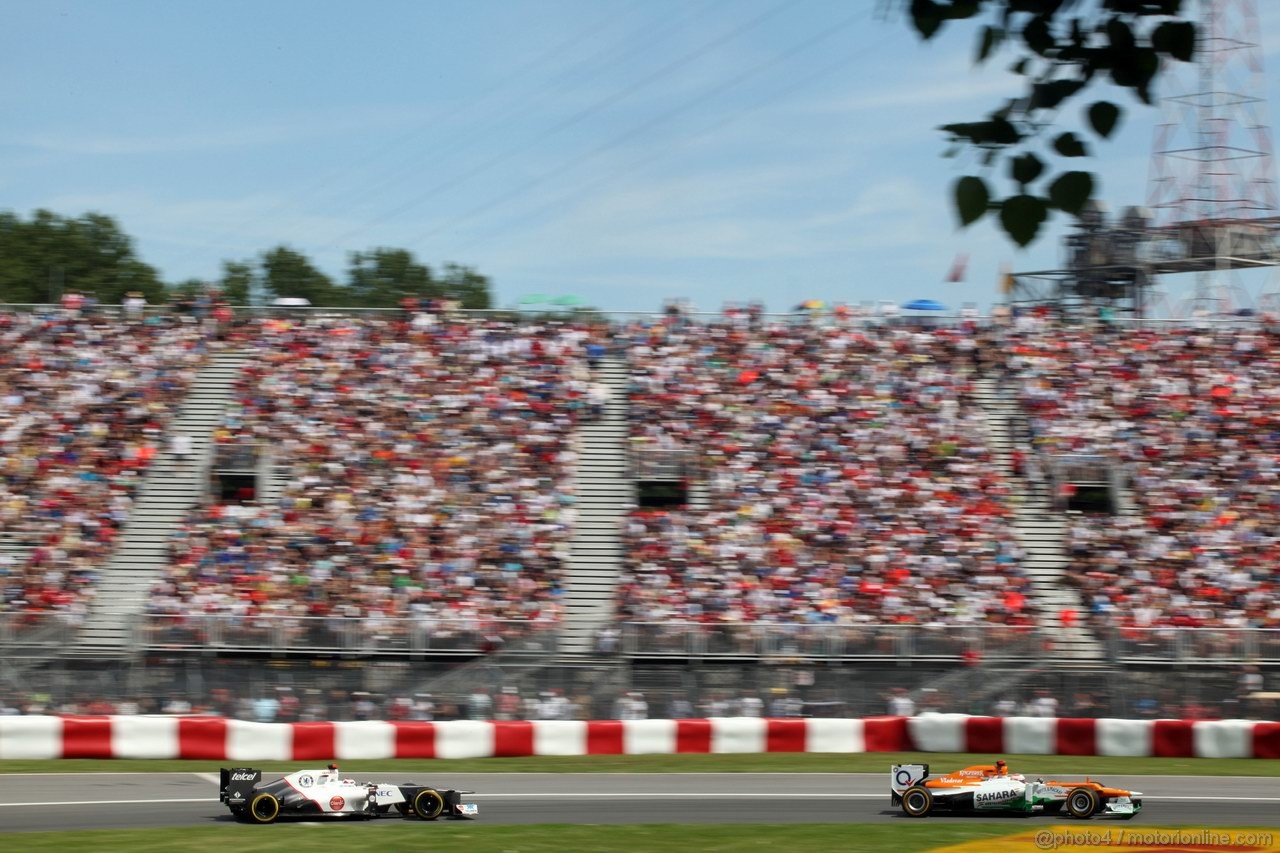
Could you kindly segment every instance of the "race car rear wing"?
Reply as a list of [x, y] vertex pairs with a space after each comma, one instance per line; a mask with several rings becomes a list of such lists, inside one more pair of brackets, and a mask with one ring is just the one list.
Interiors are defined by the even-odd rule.
[[241, 805], [246, 803], [255, 786], [262, 779], [262, 771], [250, 768], [220, 768], [220, 782], [219, 801], [231, 805]]
[[893, 794], [899, 795], [911, 787], [927, 778], [929, 774], [929, 764], [919, 765], [891, 765], [891, 790]]

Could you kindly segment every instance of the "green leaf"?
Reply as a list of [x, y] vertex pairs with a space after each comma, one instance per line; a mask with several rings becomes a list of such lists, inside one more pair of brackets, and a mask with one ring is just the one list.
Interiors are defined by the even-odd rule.
[[1072, 132], [1065, 132], [1056, 137], [1053, 143], [1053, 147], [1061, 156], [1068, 157], [1077, 157], [1088, 156], [1088, 152], [1083, 142]]
[[985, 145], [990, 144], [1000, 146], [1010, 145], [1019, 141], [1022, 136], [1015, 126], [998, 114], [994, 114], [990, 120], [979, 122], [955, 123], [942, 126], [938, 129], [948, 134], [952, 141], [966, 140], [973, 145]]
[[1061, 174], [1049, 187], [1049, 198], [1053, 206], [1069, 214], [1078, 215], [1089, 200], [1093, 192], [1094, 182], [1092, 175], [1081, 171], [1071, 171]]
[[933, 0], [911, 0], [909, 12], [913, 24], [922, 38], [927, 41], [940, 29], [944, 20], [943, 9]]
[[1037, 84], [1033, 87], [1032, 96], [1032, 108], [1039, 108], [1052, 109], [1084, 87], [1084, 83], [1080, 81], [1063, 79]]
[[991, 55], [992, 51], [1000, 45], [1004, 36], [1004, 31], [994, 26], [987, 25], [982, 28], [975, 63], [980, 65]]
[[985, 122], [969, 122], [967, 123], [955, 123], [942, 126], [938, 129], [948, 134], [954, 140], [966, 140], [977, 145], [985, 136]]
[[1196, 28], [1193, 22], [1168, 21], [1158, 25], [1152, 33], [1151, 40], [1152, 46], [1157, 50], [1181, 61], [1188, 62], [1192, 61], [1195, 52], [1196, 34]]
[[1047, 16], [1040, 15], [1033, 18], [1026, 24], [1023, 30], [1023, 39], [1029, 49], [1043, 57], [1054, 45], [1054, 39], [1049, 27]]
[[1038, 197], [1026, 194], [1021, 194], [1005, 199], [1001, 206], [1000, 213], [1001, 225], [1010, 238], [1021, 246], [1026, 246], [1033, 241], [1048, 215], [1048, 208], [1044, 200]]
[[954, 192], [954, 199], [957, 212], [960, 218], [962, 227], [966, 227], [979, 219], [987, 212], [990, 200], [990, 194], [986, 184], [982, 179], [975, 176], [966, 176], [961, 178], [956, 182]]
[[1010, 160], [1010, 172], [1012, 179], [1024, 186], [1034, 181], [1042, 172], [1044, 167], [1042, 161], [1036, 156], [1029, 152]]
[[1089, 123], [1097, 135], [1102, 138], [1109, 138], [1119, 119], [1121, 112], [1120, 108], [1115, 104], [1107, 101], [1097, 101], [1089, 107], [1087, 113]]
[[1134, 36], [1131, 27], [1117, 16], [1113, 16], [1107, 23], [1105, 28], [1110, 46], [1113, 52], [1123, 54], [1132, 51], [1135, 45]]
[[1022, 135], [1011, 122], [1001, 117], [994, 117], [987, 125], [987, 141], [999, 145], [1012, 145], [1021, 140]]

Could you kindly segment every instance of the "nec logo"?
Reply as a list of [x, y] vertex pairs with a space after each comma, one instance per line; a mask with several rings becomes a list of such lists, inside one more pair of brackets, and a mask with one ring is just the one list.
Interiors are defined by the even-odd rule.
[[230, 779], [232, 781], [254, 781], [257, 774], [254, 772], [236, 772], [231, 774]]

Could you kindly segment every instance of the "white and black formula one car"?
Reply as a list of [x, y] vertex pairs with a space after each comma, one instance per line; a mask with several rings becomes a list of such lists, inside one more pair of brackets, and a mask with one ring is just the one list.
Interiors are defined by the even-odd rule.
[[281, 817], [309, 816], [374, 818], [395, 812], [404, 817], [433, 821], [440, 817], [469, 818], [478, 815], [477, 804], [461, 802], [461, 795], [475, 792], [435, 788], [413, 782], [398, 784], [362, 782], [342, 776], [335, 763], [322, 770], [299, 770], [270, 783], [262, 784], [262, 771], [250, 768], [221, 768], [219, 801], [227, 805], [235, 819], [256, 824], [269, 824]]

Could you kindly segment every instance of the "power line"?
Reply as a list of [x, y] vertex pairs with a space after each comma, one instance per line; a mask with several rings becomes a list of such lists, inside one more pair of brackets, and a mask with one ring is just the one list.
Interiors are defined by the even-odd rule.
[[452, 188], [461, 184], [524, 152], [529, 146], [537, 144], [577, 124], [604, 109], [618, 103], [653, 83], [671, 74], [766, 22], [792, 4], [793, 0], [785, 0], [761, 14], [668, 63], [619, 91], [596, 101], [545, 130], [530, 140], [525, 140], [513, 145], [471, 169], [436, 184], [423, 193], [368, 222], [340, 234], [313, 251], [323, 251], [343, 242], [367, 229], [400, 215]]
[[[439, 167], [440, 160], [456, 152], [467, 150], [472, 145], [491, 136], [495, 129], [495, 122], [486, 122], [466, 136], [456, 139], [427, 164], [418, 155], [385, 172], [384, 176], [371, 184], [358, 185], [350, 192], [333, 198], [331, 203], [348, 204], [355, 199], [376, 195], [391, 186], [404, 186], [409, 180], [408, 175]], [[609, 55], [613, 59], [608, 65], [618, 65], [636, 53], [645, 50], [671, 33], [682, 28], [714, 7], [714, 3], [708, 2], [700, 8], [695, 6], [690, 14], [669, 20], [656, 31], [643, 33], [633, 48], [619, 52], [615, 46], [608, 46], [547, 81], [542, 88], [553, 88], [569, 78], [581, 67], [590, 65], [599, 56]], [[512, 117], [504, 112], [497, 120], [511, 123]], [[530, 112], [533, 108], [527, 104], [524, 113]], [[449, 121], [450, 126], [455, 126], [457, 122]], [[372, 223], [365, 223], [361, 228], [367, 227]]]
[[685, 102], [625, 132], [579, 156], [569, 158], [556, 167], [487, 202], [472, 208], [458, 217], [435, 227], [410, 242], [410, 244], [421, 242], [469, 221], [497, 207], [626, 143], [665, 122], [698, 106], [762, 72], [803, 52], [843, 31], [864, 17], [863, 11], [843, 19], [835, 25], [795, 45], [784, 52], [741, 73], [708, 91]]
[[[555, 199], [529, 213], [526, 217], [535, 219], [564, 204], [567, 199], [585, 195], [624, 178], [633, 177], [640, 171], [655, 163], [668, 158], [677, 151], [689, 147], [723, 129], [763, 109], [817, 81], [866, 58], [885, 48], [890, 43], [882, 38], [869, 52], [851, 51], [835, 62], [827, 64], [783, 89], [743, 110], [732, 113], [704, 128], [694, 136], [685, 138], [677, 148], [663, 147], [652, 150], [649, 155], [630, 162], [599, 179]], [[497, 235], [491, 233], [456, 245], [453, 250], [458, 253], [489, 241]]]
[[[465, 107], [464, 111], [483, 103], [512, 84], [526, 79], [529, 72], [548, 61], [569, 52], [580, 43], [592, 38], [618, 19], [616, 10], [611, 9], [608, 13], [598, 18], [569, 37], [521, 64]], [[216, 246], [232, 237], [245, 234], [253, 227], [268, 221], [280, 213], [296, 205], [299, 201], [326, 189], [339, 180], [349, 176], [354, 168], [349, 164], [340, 170], [332, 172], [326, 177], [273, 206], [247, 223], [240, 222], [235, 230], [225, 232], [208, 245]], [[435, 129], [438, 122], [450, 118], [449, 111], [440, 110], [366, 157], [355, 162], [355, 168], [381, 159], [392, 151], [426, 131]], [[198, 253], [194, 251], [176, 262], [180, 264], [192, 259]]]

